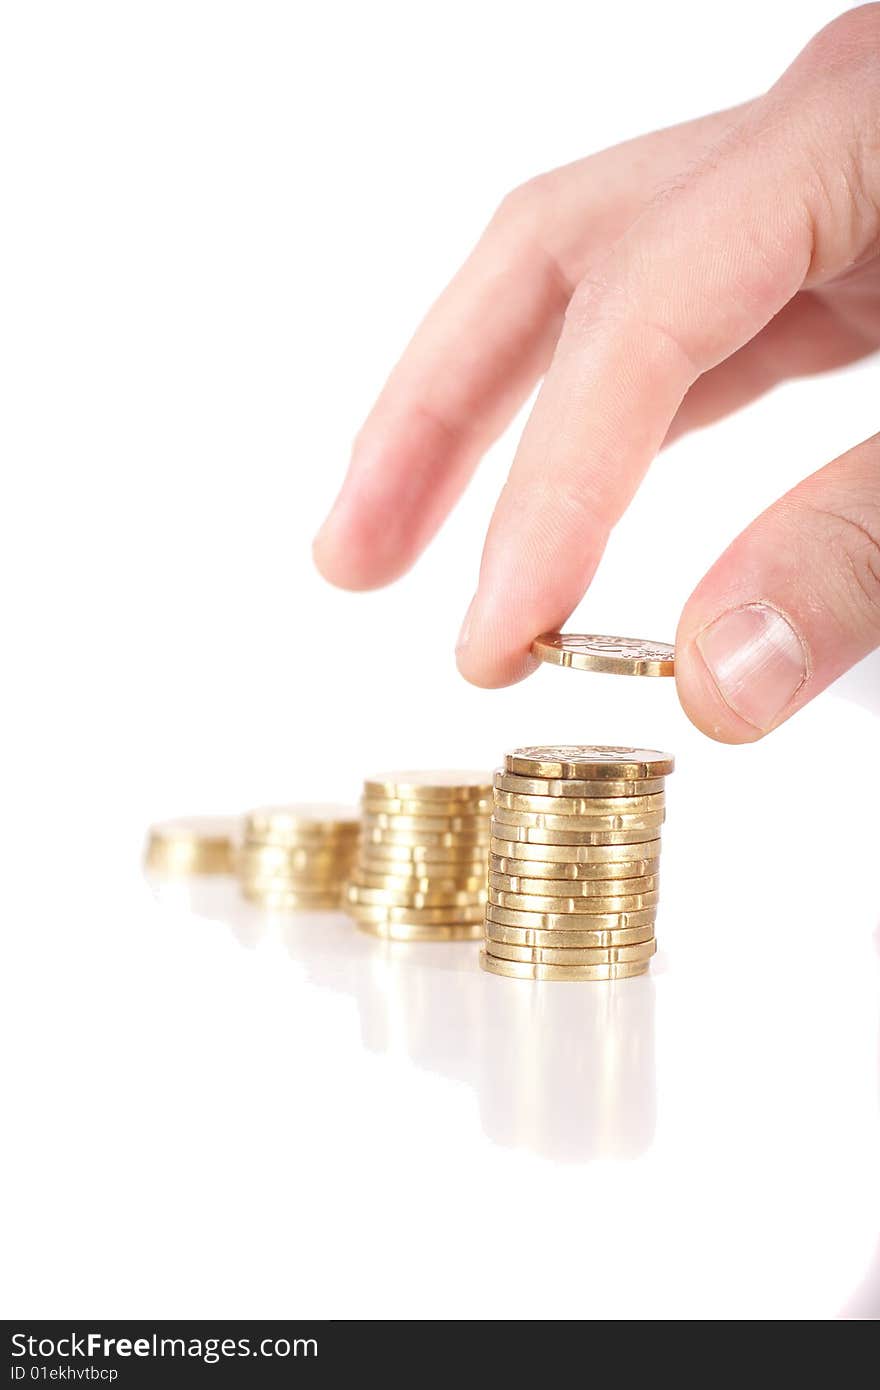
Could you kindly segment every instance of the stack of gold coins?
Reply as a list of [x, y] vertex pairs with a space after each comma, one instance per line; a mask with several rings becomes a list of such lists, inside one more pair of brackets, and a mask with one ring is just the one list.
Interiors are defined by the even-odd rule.
[[526, 747], [507, 755], [505, 768], [495, 774], [484, 948], [479, 960], [484, 969], [511, 978], [565, 980], [611, 980], [645, 973], [656, 948], [654, 926], [658, 902], [660, 831], [665, 815], [664, 777], [673, 771], [674, 758], [659, 752], [628, 747]]
[[236, 845], [240, 835], [240, 820], [232, 816], [209, 815], [185, 817], [152, 825], [149, 831], [145, 856], [145, 867], [149, 873], [170, 878], [210, 875], [229, 875], [234, 872]]
[[251, 812], [245, 817], [243, 842], [238, 855], [238, 870], [242, 893], [250, 900], [275, 910], [331, 910], [341, 908], [343, 886], [347, 880], [356, 853], [361, 820], [356, 809], [345, 806], [310, 804], [262, 808]]
[[362, 930], [391, 939], [407, 941], [443, 941], [480, 938], [486, 897], [489, 822], [492, 787], [490, 774], [483, 772], [434, 772], [392, 772], [366, 781], [363, 799], [363, 831], [359, 853], [346, 892], [346, 908]]

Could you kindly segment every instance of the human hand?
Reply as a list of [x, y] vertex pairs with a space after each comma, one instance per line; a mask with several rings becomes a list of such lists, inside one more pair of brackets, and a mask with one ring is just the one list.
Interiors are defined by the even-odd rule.
[[[410, 567], [449, 511], [486, 448], [504, 429], [538, 378], [546, 374], [490, 525], [476, 594], [463, 625], [457, 656], [463, 675], [485, 687], [511, 683], [535, 668], [529, 645], [536, 634], [561, 627], [590, 583], [611, 532], [663, 442], [725, 415], [784, 379], [838, 367], [880, 347], [880, 3], [845, 13], [818, 35], [768, 93], [743, 107], [639, 139], [532, 180], [506, 198], [470, 257], [422, 323], [357, 438], [346, 483], [315, 543], [316, 564], [330, 581], [356, 590], [386, 584]], [[699, 728], [724, 742], [751, 742], [789, 717], [880, 642], [880, 434], [806, 479], [755, 521], [723, 554], [686, 603], [676, 637], [677, 683], [684, 709]]]

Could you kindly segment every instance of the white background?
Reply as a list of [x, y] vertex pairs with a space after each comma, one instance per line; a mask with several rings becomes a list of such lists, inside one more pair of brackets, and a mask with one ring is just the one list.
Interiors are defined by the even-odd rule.
[[[428, 556], [395, 588], [367, 596], [331, 591], [311, 569], [310, 542], [346, 467], [349, 441], [406, 337], [508, 188], [532, 174], [638, 132], [740, 101], [766, 87], [837, 7], [824, 3], [437, 3], [27, 3], [6, 3], [0, 21], [0, 339], [4, 657], [4, 1033], [10, 1130], [4, 1148], [6, 1315], [54, 1316], [823, 1317], [880, 1310], [878, 1156], [877, 664], [869, 663], [760, 747], [712, 746], [686, 723], [670, 683], [591, 678], [547, 668], [514, 690], [472, 690], [455, 673], [453, 641], [475, 583], [481, 538], [519, 427], [498, 444]], [[652, 978], [617, 987], [531, 986], [481, 976], [470, 947], [385, 950], [338, 919], [273, 925], [243, 911], [228, 887], [153, 898], [138, 868], [147, 823], [167, 815], [317, 797], [354, 798], [363, 775], [386, 766], [491, 766], [519, 742], [636, 742], [674, 750], [658, 962]], [[669, 639], [687, 593], [734, 533], [788, 485], [877, 429], [875, 363], [823, 381], [791, 384], [732, 421], [679, 443], [657, 462], [579, 612], [586, 628]]]

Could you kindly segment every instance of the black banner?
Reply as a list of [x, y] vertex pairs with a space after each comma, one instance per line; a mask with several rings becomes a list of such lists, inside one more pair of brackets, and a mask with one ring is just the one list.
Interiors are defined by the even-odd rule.
[[311, 1321], [127, 1321], [84, 1319], [70, 1322], [13, 1320], [4, 1322], [5, 1366], [0, 1367], [0, 1387], [56, 1386], [114, 1387], [125, 1390], [169, 1384], [189, 1386], [264, 1385], [316, 1384], [322, 1372], [338, 1373], [349, 1361], [352, 1338], [345, 1332], [364, 1325]]

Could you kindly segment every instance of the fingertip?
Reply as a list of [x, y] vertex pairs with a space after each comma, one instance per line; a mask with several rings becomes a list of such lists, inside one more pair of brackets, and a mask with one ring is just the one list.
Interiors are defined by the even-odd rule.
[[314, 538], [312, 545], [313, 560], [321, 576], [334, 586], [351, 591], [368, 591], [383, 587], [395, 581], [410, 569], [418, 553], [412, 545], [402, 544], [398, 535], [387, 525], [375, 524], [370, 512], [365, 509], [351, 517], [351, 509], [340, 499]]
[[357, 563], [352, 564], [352, 553], [340, 550], [329, 541], [321, 531], [315, 538], [312, 544], [312, 554], [314, 563], [320, 575], [329, 583], [336, 587], [351, 591], [364, 591], [376, 587], [371, 573]]
[[498, 689], [518, 683], [534, 672], [541, 663], [531, 655], [530, 648], [510, 650], [499, 643], [496, 635], [478, 632], [466, 619], [465, 627], [471, 626], [465, 641], [460, 638], [456, 650], [456, 660], [459, 672], [470, 683], [482, 689]]
[[731, 745], [745, 744], [757, 741], [764, 736], [765, 731], [748, 722], [733, 710], [722, 694], [700, 650], [699, 640], [701, 627], [686, 613], [681, 622], [676, 640], [676, 682], [679, 699], [686, 715], [698, 730], [715, 741]]

